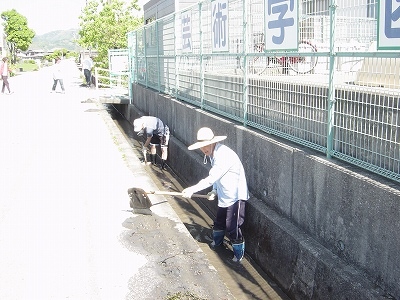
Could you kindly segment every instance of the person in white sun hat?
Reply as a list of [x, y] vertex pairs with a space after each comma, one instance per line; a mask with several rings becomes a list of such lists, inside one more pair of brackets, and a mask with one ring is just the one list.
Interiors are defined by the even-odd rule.
[[245, 206], [246, 202], [249, 198], [247, 183], [243, 166], [238, 156], [233, 150], [219, 142], [227, 138], [226, 136], [215, 136], [212, 130], [206, 126], [198, 130], [197, 137], [197, 142], [188, 147], [189, 150], [200, 149], [204, 154], [204, 162], [206, 165], [208, 156], [212, 166], [207, 177], [199, 181], [197, 184], [187, 188], [182, 191], [182, 196], [186, 198], [190, 198], [194, 192], [200, 191], [212, 186], [212, 191], [208, 193], [208, 199], [213, 200], [218, 196], [218, 208], [213, 227], [213, 242], [209, 245], [213, 249], [222, 244], [226, 233], [232, 245], [234, 256], [232, 261], [239, 262], [244, 257], [245, 243], [242, 233], [241, 226], [243, 225], [245, 217]]

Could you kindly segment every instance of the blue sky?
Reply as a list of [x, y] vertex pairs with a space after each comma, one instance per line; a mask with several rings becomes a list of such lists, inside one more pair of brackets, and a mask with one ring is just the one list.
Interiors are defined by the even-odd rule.
[[[32, 29], [39, 35], [56, 30], [65, 30], [73, 28], [79, 28], [79, 15], [86, 4], [86, 0], [26, 0], [0, 0], [0, 13], [8, 10], [15, 9], [19, 13], [28, 19], [28, 27]], [[144, 4], [149, 0], [139, 0], [138, 2], [142, 9]]]

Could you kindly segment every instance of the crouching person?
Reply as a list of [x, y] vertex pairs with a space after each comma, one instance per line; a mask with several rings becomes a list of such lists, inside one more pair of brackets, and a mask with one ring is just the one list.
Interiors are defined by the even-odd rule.
[[134, 120], [133, 124], [134, 126], [134, 131], [140, 136], [144, 135], [146, 139], [143, 145], [143, 152], [145, 163], [147, 163], [147, 150], [150, 145], [150, 163], [156, 166], [157, 162], [156, 146], [160, 145], [161, 149], [161, 159], [162, 159], [160, 167], [164, 170], [166, 169], [166, 162], [168, 154], [168, 146], [170, 135], [169, 127], [160, 120], [159, 118], [151, 116], [144, 116]]
[[245, 204], [249, 197], [247, 183], [243, 166], [238, 156], [233, 150], [219, 142], [227, 138], [224, 136], [215, 136], [213, 132], [210, 128], [204, 127], [197, 132], [197, 142], [187, 148], [190, 150], [199, 149], [204, 153], [204, 163], [207, 163], [207, 156], [212, 166], [207, 177], [201, 180], [195, 185], [187, 188], [182, 191], [183, 197], [190, 198], [192, 194], [198, 191], [203, 190], [211, 186], [213, 187], [212, 191], [208, 193], [209, 200], [213, 200], [218, 195], [218, 209], [213, 228], [213, 241], [210, 246], [214, 249], [222, 244], [226, 233], [232, 244], [233, 252], [234, 256], [233, 261], [237, 262], [241, 261], [244, 255], [245, 247], [245, 242], [241, 230], [245, 217]]

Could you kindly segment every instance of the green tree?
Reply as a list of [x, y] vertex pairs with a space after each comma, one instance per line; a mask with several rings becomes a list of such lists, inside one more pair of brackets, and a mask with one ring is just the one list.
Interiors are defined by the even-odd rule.
[[127, 33], [143, 25], [143, 18], [134, 17], [132, 13], [135, 10], [139, 11], [138, 1], [134, 0], [127, 4], [123, 1], [119, 0], [113, 0], [109, 1], [101, 0], [92, 0], [85, 7], [80, 17], [80, 27], [78, 43], [81, 47], [88, 49], [95, 49], [99, 53], [95, 60], [98, 66], [104, 68], [108, 68], [108, 49], [120, 49], [127, 48], [128, 44], [127, 37]]
[[65, 49], [59, 49], [52, 51], [54, 52], [45, 56], [44, 55], [44, 59], [48, 61], [51, 61], [58, 57], [63, 58], [75, 57], [76, 58], [78, 57], [78, 53], [74, 52], [75, 51], [70, 51], [64, 48]]
[[20, 14], [14, 9], [6, 11], [1, 14], [1, 18], [6, 22], [3, 23], [4, 27], [4, 32], [6, 36], [6, 41], [9, 49], [11, 53], [11, 62], [16, 64], [17, 52], [18, 50], [25, 51], [28, 49], [32, 42], [32, 40], [35, 35], [34, 31], [28, 27], [27, 22], [27, 18]]

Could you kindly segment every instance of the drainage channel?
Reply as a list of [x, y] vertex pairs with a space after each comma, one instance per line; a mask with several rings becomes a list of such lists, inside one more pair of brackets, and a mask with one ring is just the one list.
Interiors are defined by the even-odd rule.
[[[213, 214], [203, 205], [199, 202], [178, 197], [168, 196], [168, 201], [195, 240], [197, 241], [199, 246], [206, 255], [210, 262], [217, 270], [221, 278], [231, 292], [236, 298], [241, 300], [254, 299], [280, 299], [289, 300], [289, 297], [282, 292], [279, 288], [248, 256], [239, 264], [231, 263], [232, 253], [228, 245], [221, 247], [217, 252], [210, 249], [209, 244], [211, 241], [211, 226], [213, 222]], [[117, 109], [113, 104], [106, 104], [105, 107], [116, 125], [137, 154], [141, 157], [141, 146], [132, 126]], [[153, 166], [148, 166], [148, 174], [156, 184], [160, 190], [166, 190], [172, 187], [175, 190], [183, 190], [182, 182], [177, 175], [172, 172], [169, 168], [165, 171]]]

